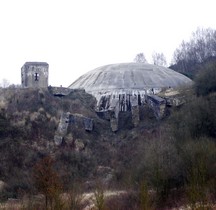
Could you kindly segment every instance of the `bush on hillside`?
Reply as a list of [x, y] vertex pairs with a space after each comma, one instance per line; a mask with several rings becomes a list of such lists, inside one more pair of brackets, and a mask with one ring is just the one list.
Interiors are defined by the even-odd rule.
[[198, 138], [204, 136], [212, 137], [216, 137], [216, 133], [215, 129], [216, 125], [216, 115], [215, 110], [216, 96], [212, 95], [205, 98], [203, 97], [191, 97], [191, 101], [187, 104], [184, 105], [179, 111], [175, 112], [171, 118], [171, 119], [170, 123], [173, 128], [173, 134], [176, 139], [179, 140], [187, 141], [188, 138]]
[[215, 180], [216, 172], [215, 164], [216, 152], [216, 145], [211, 139], [207, 138], [199, 138], [198, 141], [190, 140], [181, 146], [180, 150], [180, 155], [182, 159], [183, 164], [182, 170], [186, 185], [185, 188], [188, 201], [192, 208], [198, 203], [204, 207], [209, 201], [211, 189], [215, 189], [215, 184], [216, 178]]
[[195, 86], [194, 84], [196, 94], [199, 96], [201, 96], [199, 95], [205, 96], [213, 92], [216, 92], [216, 64], [212, 63], [205, 66], [205, 68], [201, 71], [200, 72], [195, 79]]

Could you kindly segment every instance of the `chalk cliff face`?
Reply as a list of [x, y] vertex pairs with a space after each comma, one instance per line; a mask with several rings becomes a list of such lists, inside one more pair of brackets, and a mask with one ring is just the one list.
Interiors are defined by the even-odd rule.
[[90, 71], [79, 78], [73, 83], [68, 87], [74, 89], [78, 88], [82, 88], [93, 95], [97, 98], [98, 94], [110, 93], [132, 92], [142, 92], [147, 93], [150, 91], [159, 92], [162, 88], [177, 87], [183, 85], [191, 83], [191, 80], [187, 77], [183, 75], [168, 68], [163, 67], [149, 64], [139, 63], [121, 63], [119, 64], [113, 64], [100, 67], [94, 70]]

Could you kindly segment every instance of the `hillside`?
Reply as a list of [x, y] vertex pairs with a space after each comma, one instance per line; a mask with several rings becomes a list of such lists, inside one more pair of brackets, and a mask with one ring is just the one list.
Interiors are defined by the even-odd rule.
[[[10, 177], [14, 182], [14, 177], [19, 178], [19, 174], [25, 169], [26, 177], [28, 174], [28, 170], [43, 156], [50, 154], [54, 155], [60, 162], [60, 158], [65, 159], [69, 158], [76, 162], [76, 158], [83, 158], [83, 166], [75, 166], [79, 171], [73, 171], [80, 174], [78, 175], [86, 177], [96, 169], [93, 167], [89, 167], [88, 164], [97, 165], [112, 165], [113, 154], [117, 152], [114, 144], [121, 144], [123, 139], [127, 139], [134, 138], [139, 135], [134, 131], [129, 135], [123, 131], [116, 134], [111, 131], [109, 122], [101, 119], [97, 116], [94, 110], [95, 100], [92, 96], [82, 91], [74, 91], [69, 95], [61, 98], [53, 96], [47, 89], [1, 89], [0, 117], [1, 131], [0, 129], [1, 143], [1, 152], [2, 160], [0, 164], [1, 168], [1, 179], [7, 182]], [[63, 144], [57, 147], [54, 142], [54, 136], [60, 120], [61, 113], [69, 112], [73, 114], [80, 115], [93, 119], [94, 123], [94, 128], [92, 132], [87, 132], [81, 127], [71, 127], [71, 132], [68, 133]], [[79, 147], [76, 148], [76, 143], [82, 145], [79, 152]], [[79, 173], [83, 170], [87, 170], [85, 172]], [[10, 169], [4, 166], [10, 166]], [[73, 157], [66, 157], [67, 155]]]
[[[210, 76], [212, 80], [209, 86], [204, 85], [206, 79], [204, 75], [208, 74], [212, 75], [213, 66], [204, 67], [210, 70], [196, 78], [194, 88], [174, 90], [180, 93], [180, 97], [184, 97], [184, 103], [177, 107], [167, 106], [165, 119], [157, 120], [151, 110], [146, 107], [140, 109], [141, 115], [141, 120], [138, 126], [134, 127], [130, 122], [130, 116], [126, 113], [120, 113], [120, 129], [116, 132], [112, 132], [109, 121], [99, 118], [95, 112], [95, 98], [81, 90], [75, 90], [65, 96], [54, 96], [50, 89], [0, 89], [0, 180], [5, 184], [0, 193], [0, 201], [5, 201], [9, 198], [21, 198], [25, 195], [36, 195], [40, 193], [44, 194], [53, 205], [57, 205], [56, 196], [61, 193], [79, 189], [74, 198], [81, 192], [86, 192], [90, 191], [103, 193], [105, 189], [118, 190], [123, 190], [128, 193], [120, 198], [112, 198], [106, 201], [107, 209], [171, 209], [188, 203], [191, 207], [198, 202], [202, 205], [209, 205], [214, 202], [216, 177], [215, 162], [216, 155], [215, 134], [216, 123], [215, 106], [216, 101], [214, 76]], [[60, 120], [63, 113], [70, 113], [72, 123], [68, 128], [60, 145], [55, 143], [54, 138], [58, 129]], [[43, 173], [48, 170], [44, 175], [48, 174], [48, 189], [55, 189], [51, 194], [40, 187], [44, 177], [39, 177], [39, 172]], [[86, 130], [81, 122], [84, 118], [93, 120], [93, 129]], [[164, 97], [163, 92], [160, 97]], [[68, 209], [60, 208], [55, 209]]]

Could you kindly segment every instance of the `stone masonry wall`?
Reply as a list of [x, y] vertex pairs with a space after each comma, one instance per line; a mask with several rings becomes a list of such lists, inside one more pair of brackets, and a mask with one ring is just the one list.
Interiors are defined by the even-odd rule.
[[47, 63], [41, 62], [26, 62], [21, 69], [21, 76], [22, 82], [21, 80], [22, 87], [26, 88], [47, 88], [48, 86], [48, 70], [49, 66]]

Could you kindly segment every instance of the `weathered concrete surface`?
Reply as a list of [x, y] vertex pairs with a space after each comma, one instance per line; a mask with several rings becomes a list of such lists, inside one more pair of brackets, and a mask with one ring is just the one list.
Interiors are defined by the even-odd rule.
[[62, 113], [58, 127], [54, 137], [54, 141], [56, 145], [61, 145], [63, 138], [67, 133], [68, 126], [69, 122], [70, 114], [69, 112], [65, 113]]
[[132, 124], [135, 126], [133, 127], [137, 127], [139, 125], [140, 119], [139, 106], [132, 106], [131, 113], [132, 111]]
[[[136, 127], [138, 126], [140, 120], [139, 107], [139, 102], [138, 97], [137, 95], [133, 95], [134, 96], [131, 96], [130, 104], [131, 104], [132, 120], [133, 125]], [[141, 104], [141, 101], [140, 102]]]
[[48, 63], [44, 62], [27, 62], [22, 66], [21, 71], [21, 80], [22, 87], [33, 88], [47, 88], [48, 86], [48, 70], [49, 66]]
[[[187, 77], [168, 68], [149, 64], [139, 63], [122, 63], [118, 64], [114, 64], [103, 66], [86, 73], [69, 86], [69, 88], [76, 89], [83, 88], [87, 92], [93, 95], [97, 99], [96, 112], [100, 113], [110, 113], [110, 115], [105, 115], [110, 121], [111, 127], [113, 131], [117, 131], [118, 129], [119, 112], [132, 112], [132, 121], [134, 126], [138, 125], [140, 120], [139, 111], [139, 107], [147, 103], [154, 111], [156, 118], [161, 119], [165, 111], [166, 101], [153, 95], [160, 93], [164, 89], [168, 89], [175, 87], [183, 86], [192, 84], [192, 81]], [[176, 100], [170, 101], [173, 103], [179, 104], [180, 102]]]
[[119, 100], [118, 98], [114, 98], [111, 102], [111, 103], [108, 109], [109, 113], [110, 122], [110, 126], [113, 132], [119, 131], [118, 130], [118, 126], [119, 128], [118, 124], [119, 116], [120, 107]]
[[82, 129], [88, 131], [92, 131], [94, 126], [94, 122], [93, 119], [86, 117], [80, 114], [72, 114], [69, 112], [65, 113], [62, 113], [58, 127], [54, 137], [54, 141], [56, 145], [61, 145], [65, 136], [68, 134], [68, 130], [69, 126], [71, 126], [78, 129]]
[[166, 106], [166, 100], [156, 95], [147, 95], [147, 102], [149, 106], [154, 112], [155, 117], [158, 119], [160, 119], [164, 117]]
[[70, 114], [69, 117], [69, 125], [71, 126], [82, 128], [86, 130], [87, 131], [92, 131], [93, 129], [93, 119], [86, 117], [80, 114]]
[[51, 86], [49, 86], [48, 89], [52, 95], [53, 94], [55, 96], [60, 96], [58, 97], [66, 96], [73, 92], [73, 93], [79, 91], [81, 93], [85, 93], [85, 90], [83, 89], [72, 89], [59, 86], [61, 87]]
[[184, 94], [181, 93], [181, 91], [173, 89], [174, 88], [170, 88], [160, 93], [159, 96], [160, 96], [164, 98], [165, 98], [166, 102], [167, 105], [170, 106], [179, 106], [185, 103], [185, 98]]
[[85, 117], [83, 118], [84, 126], [86, 131], [92, 131], [93, 129], [93, 119]]
[[110, 126], [113, 132], [119, 131], [118, 130], [118, 116], [117, 119], [113, 113], [111, 113], [110, 122]]
[[79, 78], [73, 83], [68, 87], [73, 89], [80, 88], [84, 88], [88, 92], [96, 96], [96, 99], [98, 94], [111, 93], [115, 92], [119, 94], [122, 91], [126, 91], [128, 94], [128, 91], [141, 91], [146, 90], [147, 93], [153, 92], [154, 94], [160, 90], [161, 88], [176, 87], [189, 84], [191, 81], [189, 78], [179, 73], [168, 68], [149, 64], [139, 63], [122, 63], [118, 64], [113, 64], [100, 67], [88, 72]]

